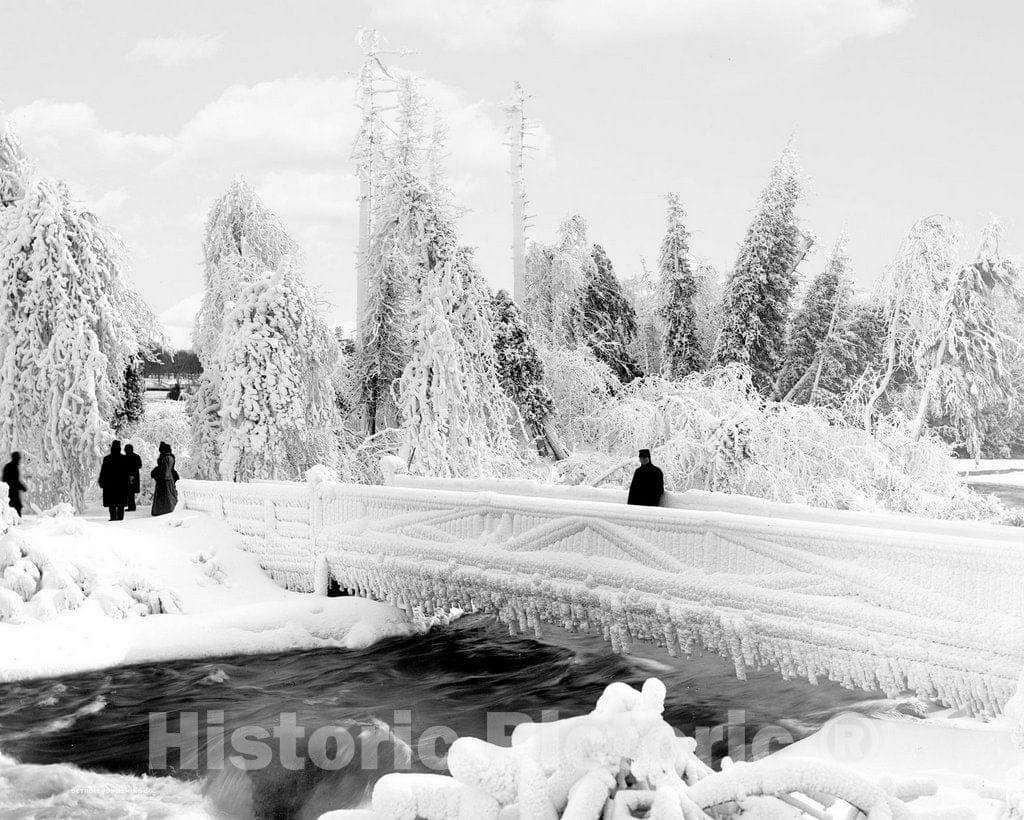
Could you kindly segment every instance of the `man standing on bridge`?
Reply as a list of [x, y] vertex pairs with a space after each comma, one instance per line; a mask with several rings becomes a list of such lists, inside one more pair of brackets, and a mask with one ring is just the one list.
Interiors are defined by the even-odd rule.
[[650, 453], [649, 449], [641, 449], [639, 453], [640, 466], [634, 471], [629, 491], [627, 503], [630, 505], [659, 506], [664, 490], [664, 481], [662, 471], [651, 463]]

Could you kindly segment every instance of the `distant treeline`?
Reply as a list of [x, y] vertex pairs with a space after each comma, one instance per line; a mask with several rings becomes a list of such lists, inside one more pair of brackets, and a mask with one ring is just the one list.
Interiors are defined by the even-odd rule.
[[175, 380], [188, 380], [197, 377], [203, 369], [198, 356], [191, 350], [179, 350], [172, 352], [166, 351], [161, 353], [153, 359], [145, 361], [143, 367], [143, 373], [145, 377]]

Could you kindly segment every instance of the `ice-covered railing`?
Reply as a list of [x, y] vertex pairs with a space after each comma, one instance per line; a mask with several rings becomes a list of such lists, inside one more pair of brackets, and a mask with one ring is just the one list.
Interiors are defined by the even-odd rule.
[[331, 579], [362, 594], [432, 610], [456, 604], [493, 611], [516, 629], [539, 629], [544, 622], [601, 630], [620, 652], [637, 640], [661, 643], [674, 652], [708, 648], [733, 658], [740, 675], [747, 666], [774, 666], [786, 675], [833, 678], [852, 686], [895, 692], [906, 688], [997, 712], [1012, 692], [1024, 659], [1020, 615], [1024, 608], [1024, 552], [1018, 542], [1019, 530], [1004, 528], [1013, 540], [967, 537], [700, 510], [627, 507], [620, 504], [532, 496], [339, 483], [251, 485], [186, 481], [179, 486], [186, 506], [226, 518], [275, 579], [292, 589], [325, 592]]
[[[1001, 541], [1016, 540], [1024, 550], [1024, 530], [1007, 526], [982, 522], [933, 519], [897, 513], [836, 510], [791, 503], [777, 502], [746, 495], [692, 489], [682, 492], [665, 492], [661, 504], [664, 508], [711, 511], [849, 527], [859, 527], [933, 534], [945, 537], [981, 538]], [[550, 484], [524, 479], [448, 479], [398, 474], [392, 478], [393, 486], [434, 490], [454, 490], [466, 492], [492, 492], [506, 495], [625, 504], [628, 492], [617, 488]]]

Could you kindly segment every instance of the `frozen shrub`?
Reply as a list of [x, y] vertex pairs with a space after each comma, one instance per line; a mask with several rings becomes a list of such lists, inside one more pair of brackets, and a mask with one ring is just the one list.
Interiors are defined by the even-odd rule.
[[667, 490], [697, 489], [741, 493], [778, 501], [844, 509], [899, 511], [938, 518], [997, 519], [1004, 511], [995, 499], [972, 492], [957, 473], [947, 446], [930, 437], [916, 442], [905, 419], [894, 415], [879, 420], [873, 437], [827, 408], [765, 401], [754, 388], [746, 368], [734, 365], [672, 382], [649, 378], [627, 386], [576, 423], [569, 437], [587, 446], [558, 467], [571, 482], [584, 484], [608, 482], [623, 485], [629, 481], [638, 448], [651, 448], [654, 462], [664, 470]]

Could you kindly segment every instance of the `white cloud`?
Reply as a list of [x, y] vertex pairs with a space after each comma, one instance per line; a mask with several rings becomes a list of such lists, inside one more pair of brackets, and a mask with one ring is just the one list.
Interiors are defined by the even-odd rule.
[[158, 318], [161, 323], [169, 345], [173, 349], [190, 349], [192, 345], [191, 335], [196, 316], [201, 308], [203, 297], [203, 292], [196, 292], [186, 297], [159, 314]]
[[46, 99], [38, 99], [27, 105], [14, 109], [9, 117], [24, 143], [31, 146], [34, 159], [51, 162], [58, 168], [70, 158], [93, 163], [122, 162], [140, 159], [150, 160], [169, 153], [173, 142], [165, 136], [121, 131], [103, 126], [92, 107], [82, 102], [70, 103], [56, 102]]
[[455, 48], [512, 48], [540, 34], [562, 45], [585, 46], [617, 41], [640, 41], [658, 38], [725, 34], [744, 41], [773, 42], [797, 56], [808, 56], [837, 47], [847, 39], [891, 34], [909, 21], [914, 0], [377, 0], [373, 7], [375, 17], [383, 24], [429, 29]]
[[124, 56], [129, 62], [144, 62], [151, 61], [165, 68], [171, 68], [194, 64], [209, 59], [219, 51], [221, 46], [221, 36], [207, 35], [178, 35], [147, 38], [140, 41]]

